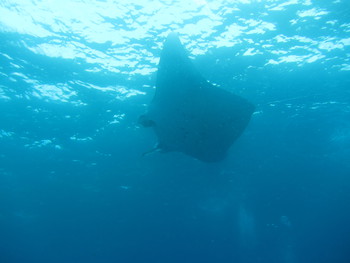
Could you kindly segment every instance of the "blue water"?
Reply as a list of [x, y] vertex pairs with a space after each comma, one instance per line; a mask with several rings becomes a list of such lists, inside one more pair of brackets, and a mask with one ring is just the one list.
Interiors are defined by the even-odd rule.
[[[112, 262], [129, 263], [216, 262], [269, 263], [350, 262], [350, 5], [347, 0], [302, 0], [179, 1], [0, 1], [0, 263]], [[257, 107], [248, 127], [222, 162], [207, 164], [180, 153], [156, 153], [142, 157], [157, 142], [152, 130], [137, 126], [138, 115], [144, 113], [154, 94], [157, 65], [164, 40], [170, 31], [176, 31], [197, 67], [208, 80], [249, 100]]]

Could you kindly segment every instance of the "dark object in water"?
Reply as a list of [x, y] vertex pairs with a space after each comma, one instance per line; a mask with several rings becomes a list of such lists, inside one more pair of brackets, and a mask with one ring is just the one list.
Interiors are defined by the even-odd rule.
[[184, 153], [205, 162], [215, 162], [223, 159], [231, 145], [242, 133], [248, 124], [255, 107], [243, 98], [232, 93], [214, 86], [204, 79], [189, 59], [176, 33], [170, 33], [165, 43], [162, 51], [157, 73], [156, 92], [146, 114], [140, 116], [139, 123], [144, 126], [153, 128], [158, 138], [158, 143], [155, 149], [149, 152], [160, 151], [164, 152], [175, 151]]

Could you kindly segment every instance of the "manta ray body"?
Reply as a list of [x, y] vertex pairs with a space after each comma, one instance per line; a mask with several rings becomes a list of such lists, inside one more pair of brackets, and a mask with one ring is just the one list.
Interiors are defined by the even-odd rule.
[[158, 139], [157, 147], [149, 152], [158, 151], [166, 152], [175, 151], [184, 153], [205, 162], [215, 162], [224, 159], [228, 150], [233, 143], [242, 133], [248, 124], [255, 107], [245, 99], [230, 92], [215, 86], [210, 83], [201, 75], [187, 55], [176, 33], [170, 33], [166, 40], [162, 51], [158, 68], [156, 84], [156, 91], [146, 113], [139, 118], [139, 123], [145, 127], [152, 127]]

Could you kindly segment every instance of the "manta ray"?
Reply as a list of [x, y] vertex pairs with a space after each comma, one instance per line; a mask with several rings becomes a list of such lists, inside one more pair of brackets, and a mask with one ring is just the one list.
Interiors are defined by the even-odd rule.
[[158, 66], [155, 95], [145, 114], [140, 116], [139, 123], [145, 127], [152, 127], [158, 139], [156, 147], [149, 152], [159, 151], [164, 152], [181, 152], [204, 162], [216, 162], [224, 159], [228, 150], [233, 143], [242, 133], [248, 124], [255, 107], [245, 99], [219, 87], [215, 86], [204, 78], [191, 61], [177, 34], [173, 32], [168, 35], [164, 45]]

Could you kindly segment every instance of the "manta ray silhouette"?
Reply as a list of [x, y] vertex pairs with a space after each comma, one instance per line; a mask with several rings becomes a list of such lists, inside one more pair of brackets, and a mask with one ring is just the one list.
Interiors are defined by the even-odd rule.
[[155, 94], [146, 114], [140, 116], [139, 123], [145, 127], [152, 127], [158, 139], [158, 145], [151, 152], [158, 150], [164, 152], [176, 151], [184, 153], [205, 162], [215, 162], [224, 159], [228, 150], [233, 143], [242, 133], [248, 124], [255, 107], [243, 98], [225, 90], [214, 86], [202, 77], [189, 58], [176, 33], [170, 33], [163, 47], [158, 68]]

